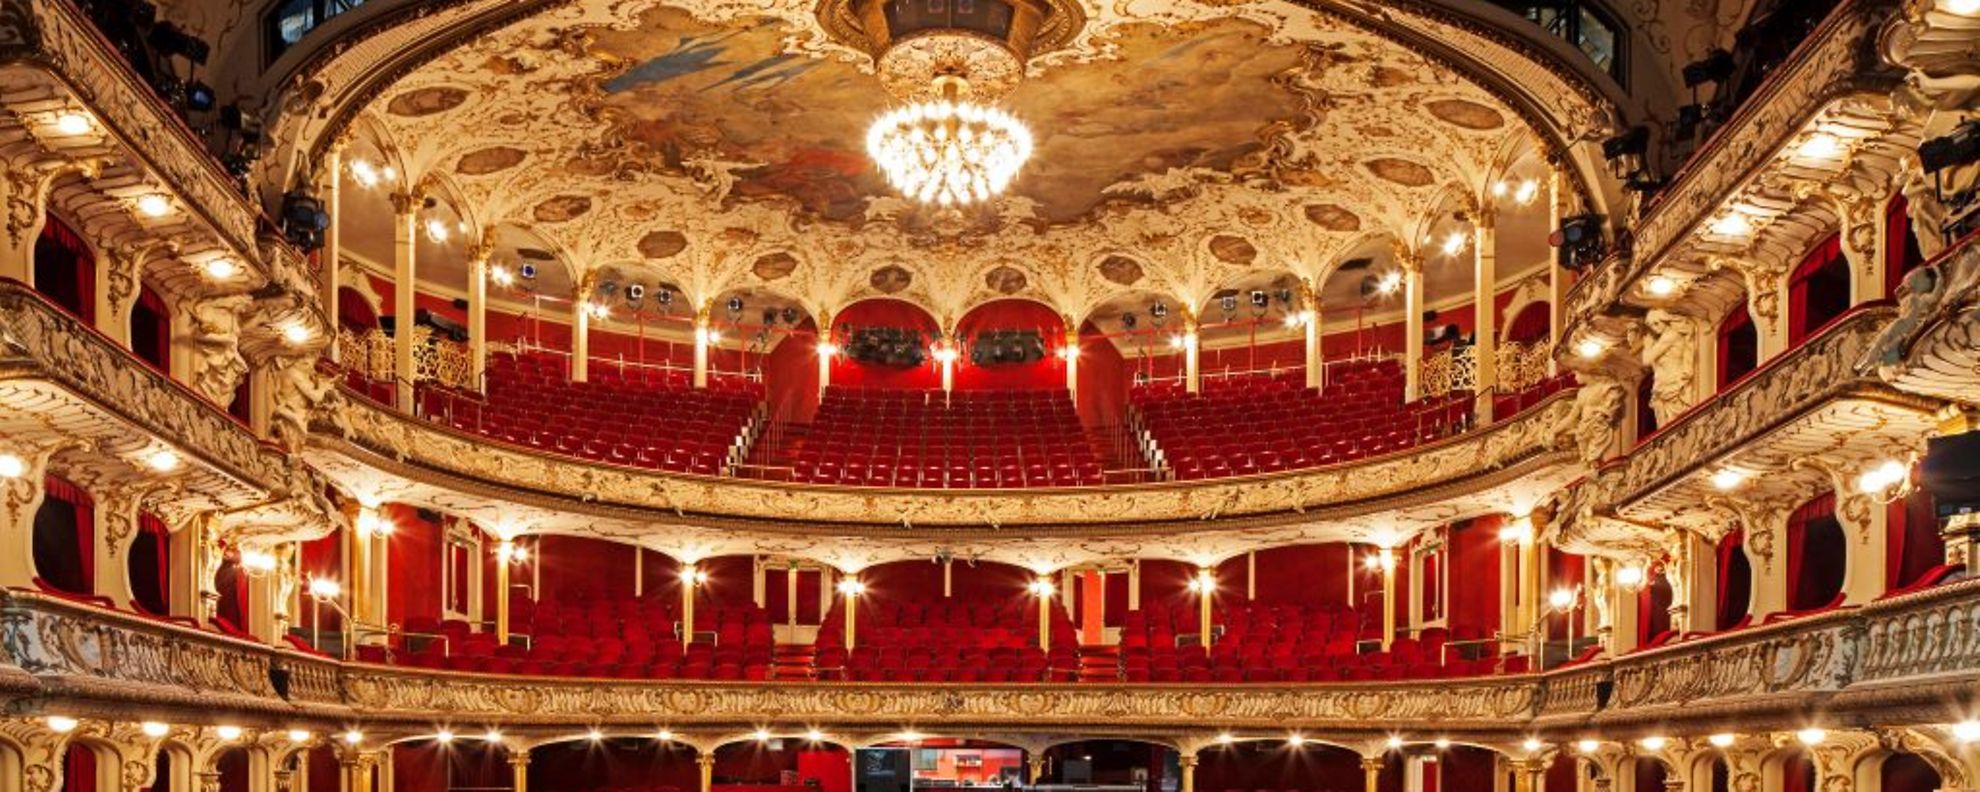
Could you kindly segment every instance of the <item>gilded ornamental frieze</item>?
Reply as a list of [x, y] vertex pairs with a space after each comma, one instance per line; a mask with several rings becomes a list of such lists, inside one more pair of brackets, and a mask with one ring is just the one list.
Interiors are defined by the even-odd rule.
[[901, 723], [1046, 728], [1112, 727], [1373, 729], [1427, 726], [1481, 732], [1567, 727], [1577, 723], [1717, 723], [1737, 714], [1747, 723], [1790, 725], [1807, 707], [1823, 704], [1832, 717], [1847, 717], [1841, 702], [1856, 714], [1919, 706], [1921, 680], [1942, 686], [1972, 684], [1980, 666], [1980, 647], [1971, 640], [1980, 624], [1980, 583], [1968, 581], [1856, 608], [1683, 641], [1641, 653], [1541, 674], [1410, 682], [1195, 686], [1154, 684], [930, 685], [884, 683], [744, 683], [508, 677], [340, 662], [33, 594], [0, 594], [0, 668], [17, 668], [34, 677], [34, 694], [90, 712], [90, 702], [119, 701], [154, 707], [195, 709], [220, 704], [249, 713], [310, 717], [343, 724], [356, 712], [369, 722], [450, 720], [506, 724], [651, 725], [657, 712], [674, 726], [761, 724], [766, 720], [843, 727], [898, 727]]

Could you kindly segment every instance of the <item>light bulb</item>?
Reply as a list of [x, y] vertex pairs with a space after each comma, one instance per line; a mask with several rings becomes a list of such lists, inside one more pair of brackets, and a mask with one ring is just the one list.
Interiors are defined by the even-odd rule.
[[1660, 751], [1666, 746], [1667, 742], [1666, 738], [1659, 736], [1651, 736], [1640, 739], [1639, 744], [1644, 750], [1653, 752]]
[[238, 265], [231, 258], [217, 257], [207, 260], [203, 266], [205, 274], [212, 280], [225, 280], [233, 278], [239, 271]]
[[298, 322], [289, 324], [283, 327], [282, 334], [284, 341], [291, 345], [300, 345], [306, 343], [313, 338], [313, 332], [310, 327]]
[[602, 731], [596, 728], [592, 728], [587, 731], [586, 735], [586, 739], [592, 742], [598, 742], [602, 740], [604, 735], [603, 735]]
[[171, 213], [173, 208], [171, 201], [165, 195], [153, 193], [139, 197], [136, 202], [136, 209], [146, 217], [157, 218], [165, 216]]
[[455, 734], [449, 730], [443, 729], [435, 733], [434, 740], [442, 744], [449, 743], [455, 738]]
[[0, 479], [11, 479], [18, 478], [26, 474], [28, 466], [26, 460], [17, 455], [9, 453], [0, 453]]
[[1306, 740], [1303, 735], [1295, 733], [1291, 735], [1287, 738], [1287, 744], [1292, 747], [1298, 747], [1303, 746]]
[[818, 742], [823, 740], [825, 736], [823, 732], [817, 729], [812, 729], [807, 731], [805, 736], [807, 741], [812, 742]]
[[1654, 275], [1647, 281], [1646, 288], [1651, 295], [1659, 297], [1666, 297], [1676, 293], [1678, 284], [1675, 279], [1666, 275]]
[[[1576, 746], [1578, 751], [1584, 754], [1592, 754], [1599, 750], [1600, 745], [1599, 741], [1592, 739], [1582, 739], [1577, 742]], [[1535, 750], [1535, 747], [1528, 747], [1527, 750]], [[1533, 743], [1530, 739], [1528, 742]]]
[[49, 729], [58, 733], [68, 733], [79, 727], [79, 722], [71, 717], [55, 715], [47, 717], [45, 721]]
[[1969, 719], [1953, 725], [1950, 730], [1954, 738], [1961, 743], [1972, 743], [1980, 740], [1980, 720]]
[[148, 721], [140, 724], [141, 731], [145, 736], [153, 738], [160, 738], [169, 733], [170, 727], [164, 723], [152, 721]]
[[1724, 468], [1712, 473], [1711, 482], [1714, 487], [1722, 491], [1729, 491], [1737, 488], [1745, 482], [1747, 477], [1743, 472], [1729, 468]]
[[1834, 135], [1824, 132], [1817, 132], [1806, 139], [1801, 143], [1797, 150], [1798, 155], [1807, 159], [1831, 159], [1839, 155], [1842, 151], [1841, 141]]
[[1714, 235], [1733, 237], [1742, 237], [1751, 233], [1753, 229], [1750, 219], [1742, 212], [1735, 210], [1713, 221], [1709, 229]]
[[658, 741], [665, 742], [671, 742], [675, 736], [669, 729], [662, 729], [657, 732], [655, 736]]
[[230, 742], [238, 739], [242, 736], [243, 732], [242, 728], [238, 726], [228, 725], [222, 725], [215, 728], [215, 733], [221, 740]]
[[1973, 16], [1980, 15], [1980, 0], [1945, 0], [1943, 7], [1950, 13], [1960, 16]]
[[1593, 359], [1601, 357], [1607, 349], [1607, 344], [1598, 339], [1590, 338], [1579, 342], [1576, 348], [1578, 355], [1585, 359]]
[[93, 124], [89, 116], [78, 112], [67, 112], [58, 116], [56, 120], [56, 129], [61, 134], [71, 136], [85, 134], [92, 130]]
[[146, 464], [155, 471], [162, 473], [170, 472], [176, 469], [181, 463], [181, 459], [174, 451], [167, 449], [162, 449], [149, 454], [145, 460]]
[[1799, 730], [1796, 734], [1797, 739], [1805, 745], [1812, 746], [1819, 745], [1826, 740], [1827, 734], [1824, 729], [1817, 727], [1810, 727]]
[[1711, 735], [1707, 738], [1709, 743], [1715, 747], [1722, 748], [1731, 746], [1736, 741], [1736, 736], [1729, 733], [1716, 733]]
[[300, 743], [308, 741], [313, 736], [310, 731], [299, 729], [290, 729], [286, 735], [291, 742]]
[[752, 733], [752, 738], [759, 742], [767, 742], [771, 737], [770, 732], [766, 729], [759, 729]]

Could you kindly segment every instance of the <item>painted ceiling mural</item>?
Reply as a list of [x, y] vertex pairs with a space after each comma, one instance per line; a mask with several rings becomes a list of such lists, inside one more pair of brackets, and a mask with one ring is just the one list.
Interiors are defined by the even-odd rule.
[[[1429, 231], [1516, 162], [1536, 158], [1537, 134], [1505, 103], [1446, 64], [1324, 12], [1275, 0], [1200, 5], [1189, 2], [1088, 7], [1089, 23], [1070, 48], [1034, 57], [1026, 80], [1000, 103], [1031, 126], [1039, 147], [1007, 196], [965, 211], [924, 209], [893, 194], [865, 156], [864, 130], [890, 103], [866, 56], [825, 38], [808, 4], [787, 0], [747, 6], [698, 0], [591, 0], [560, 5], [474, 38], [401, 78], [371, 103], [359, 130], [474, 226], [525, 229], [577, 273], [609, 266], [649, 269], [699, 302], [733, 289], [772, 290], [816, 312], [880, 293], [917, 301], [947, 323], [990, 298], [1025, 295], [1082, 318], [1116, 295], [1149, 290], [1201, 301], [1222, 285], [1258, 270], [1280, 270], [1318, 280], [1349, 251], [1386, 236], [1420, 247]], [[1592, 105], [1560, 112], [1593, 122], [1604, 114]]]

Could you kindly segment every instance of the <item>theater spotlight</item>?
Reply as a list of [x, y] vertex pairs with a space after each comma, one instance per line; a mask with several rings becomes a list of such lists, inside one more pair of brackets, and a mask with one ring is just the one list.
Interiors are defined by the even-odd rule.
[[1722, 48], [1712, 48], [1702, 59], [1683, 66], [1682, 73], [1685, 88], [1694, 89], [1707, 83], [1722, 83], [1731, 77], [1734, 70], [1734, 63], [1732, 53]]
[[1936, 173], [1945, 169], [1970, 164], [1980, 159], [1980, 119], [1972, 119], [1964, 122], [1947, 135], [1922, 142], [1918, 148], [1921, 167], [1926, 173]]
[[1604, 141], [1602, 147], [1605, 159], [1616, 160], [1628, 157], [1642, 157], [1647, 151], [1650, 131], [1647, 126], [1637, 125], [1625, 132]]

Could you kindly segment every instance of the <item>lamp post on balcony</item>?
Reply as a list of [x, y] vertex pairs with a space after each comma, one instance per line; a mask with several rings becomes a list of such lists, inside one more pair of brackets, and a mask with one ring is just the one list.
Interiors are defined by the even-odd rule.
[[1050, 602], [1056, 591], [1056, 587], [1048, 577], [1041, 576], [1028, 584], [1027, 589], [1038, 601], [1039, 634], [1039, 643], [1041, 651], [1050, 651]]
[[[1563, 587], [1550, 592], [1547, 604], [1547, 615], [1560, 614], [1565, 615], [1567, 642], [1566, 657], [1570, 659], [1574, 656], [1576, 634], [1575, 613], [1583, 607], [1582, 590], [1578, 587]], [[1536, 640], [1540, 645], [1535, 649], [1543, 649], [1546, 636], [1543, 622], [1535, 626]], [[1544, 652], [1536, 651], [1535, 657], [1544, 665]]]
[[513, 534], [505, 532], [498, 536], [499, 540], [496, 550], [496, 586], [498, 593], [496, 605], [496, 636], [498, 645], [507, 645], [510, 637], [510, 566], [526, 563], [529, 555], [527, 548], [518, 545]]
[[1212, 606], [1217, 584], [1214, 571], [1204, 566], [1188, 583], [1189, 590], [1197, 596], [1199, 605], [1199, 642], [1206, 654], [1212, 649]]
[[320, 605], [327, 603], [340, 615], [342, 640], [341, 653], [343, 659], [349, 660], [351, 651], [351, 628], [353, 619], [350, 614], [338, 600], [343, 592], [343, 586], [333, 578], [317, 577], [309, 580], [307, 591], [312, 600], [312, 646], [320, 647]]
[[865, 584], [856, 578], [849, 577], [837, 583], [837, 590], [843, 595], [845, 612], [844, 623], [844, 644], [848, 651], [856, 647], [856, 626], [857, 598], [865, 592], [866, 588]]
[[708, 574], [691, 563], [683, 567], [681, 574], [682, 597], [681, 620], [681, 637], [683, 646], [692, 644], [694, 639], [696, 591], [699, 586], [708, 581]]

